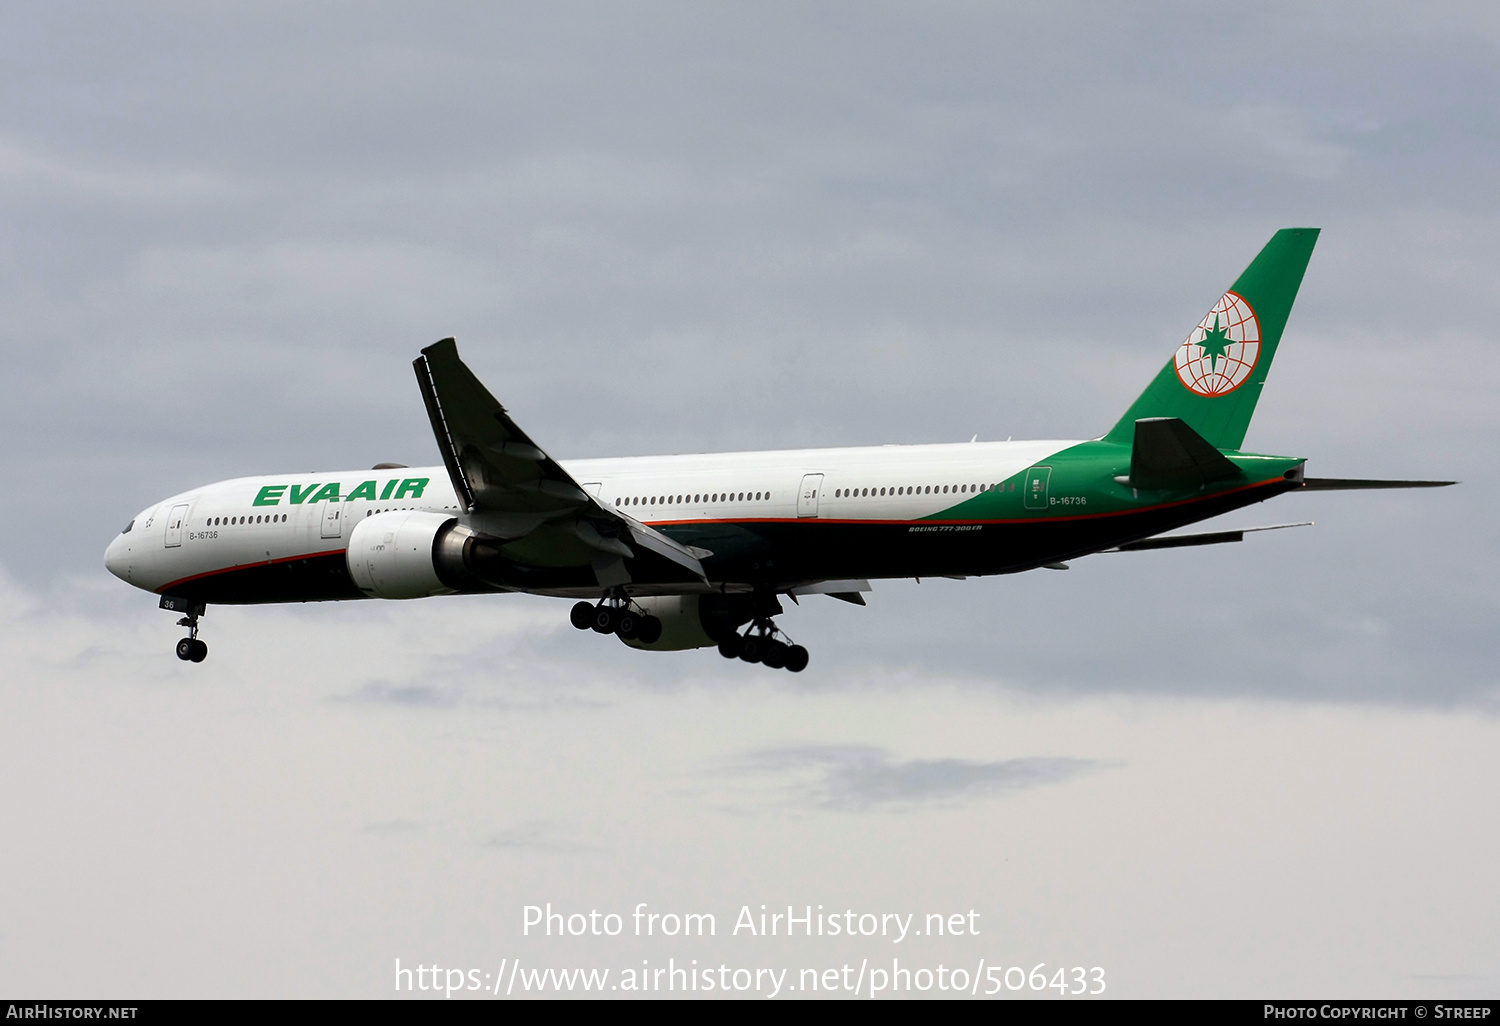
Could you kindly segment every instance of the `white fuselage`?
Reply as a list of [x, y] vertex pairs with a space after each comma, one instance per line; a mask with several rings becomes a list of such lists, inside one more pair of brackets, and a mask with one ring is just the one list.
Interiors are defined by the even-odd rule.
[[[564, 470], [601, 503], [648, 525], [810, 519], [880, 522], [920, 520], [1025, 470], [1077, 442], [1047, 440], [770, 451], [574, 460], [563, 462]], [[407, 508], [463, 515], [446, 469], [441, 466], [248, 477], [223, 481], [174, 495], [142, 511], [108, 547], [105, 562], [111, 573], [137, 587], [159, 593], [186, 581], [239, 568], [309, 559], [343, 552], [354, 523], [376, 513]]]

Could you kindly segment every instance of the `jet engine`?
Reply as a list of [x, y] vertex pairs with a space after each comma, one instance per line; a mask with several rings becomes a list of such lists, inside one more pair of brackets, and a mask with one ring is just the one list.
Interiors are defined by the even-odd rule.
[[[635, 599], [633, 604], [661, 621], [662, 631], [659, 639], [648, 644], [636, 639], [623, 639], [627, 645], [645, 650], [670, 651], [714, 646], [727, 636], [733, 636], [738, 627], [752, 619], [757, 609], [757, 600], [749, 595], [684, 594], [680, 595], [641, 597]], [[780, 612], [779, 604], [774, 611]]]
[[413, 598], [453, 593], [468, 575], [464, 565], [463, 544], [470, 533], [460, 526], [455, 516], [421, 511], [409, 510], [384, 512], [364, 518], [352, 530], [346, 554], [347, 566], [354, 583], [366, 596], [393, 599]]

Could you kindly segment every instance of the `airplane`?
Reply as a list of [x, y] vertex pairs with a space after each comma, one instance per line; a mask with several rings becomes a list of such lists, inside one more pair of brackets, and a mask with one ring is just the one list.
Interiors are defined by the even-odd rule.
[[182, 614], [178, 658], [201, 663], [208, 653], [198, 627], [206, 606], [515, 592], [574, 599], [572, 626], [618, 637], [637, 650], [717, 648], [724, 657], [800, 673], [810, 654], [777, 626], [783, 599], [820, 594], [862, 605], [872, 579], [988, 576], [1060, 568], [1083, 555], [1238, 542], [1248, 533], [1306, 523], [1187, 534], [1167, 532], [1295, 490], [1438, 487], [1451, 481], [1335, 479], [1304, 476], [1306, 458], [1243, 451], [1242, 444], [1320, 230], [1290, 227], [1277, 232], [1107, 433], [1094, 439], [948, 443], [557, 461], [526, 433], [461, 360], [452, 337], [422, 349], [413, 366], [443, 463], [418, 469], [384, 462], [371, 469], [237, 478], [178, 493], [142, 510], [107, 547], [105, 567], [128, 584], [160, 595], [159, 607]]

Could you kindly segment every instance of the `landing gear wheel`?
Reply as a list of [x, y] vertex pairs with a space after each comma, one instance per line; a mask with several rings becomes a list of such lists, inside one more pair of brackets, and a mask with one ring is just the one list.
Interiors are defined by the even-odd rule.
[[640, 637], [644, 622], [643, 618], [631, 610], [626, 609], [621, 611], [617, 618], [615, 631], [619, 637], [625, 640], [631, 640]]
[[740, 656], [742, 639], [736, 634], [730, 634], [718, 643], [718, 651], [725, 659], [734, 659]]
[[765, 641], [761, 660], [762, 664], [770, 668], [777, 669], [783, 668], [786, 664], [788, 648], [785, 644], [774, 639]]
[[571, 608], [570, 619], [572, 626], [580, 630], [590, 629], [593, 625], [595, 606], [586, 601], [580, 601]]
[[809, 654], [807, 649], [799, 645], [792, 645], [786, 651], [784, 667], [791, 672], [798, 673], [805, 669], [809, 661]]
[[765, 649], [765, 639], [755, 635], [742, 636], [740, 648], [740, 658], [747, 663], [756, 663], [761, 662]]
[[647, 615], [641, 619], [637, 632], [637, 639], [646, 644], [652, 644], [660, 639], [663, 629], [662, 621], [655, 616]]
[[162, 608], [180, 612], [186, 610], [187, 615], [177, 621], [177, 626], [188, 628], [188, 635], [177, 642], [175, 652], [178, 658], [183, 661], [202, 662], [207, 656], [207, 645], [198, 639], [199, 629], [199, 618], [206, 609], [205, 603], [191, 603], [178, 598], [163, 597], [161, 601]]
[[606, 606], [600, 606], [593, 609], [591, 625], [596, 632], [603, 634], [615, 633], [618, 620], [618, 614], [616, 609]]

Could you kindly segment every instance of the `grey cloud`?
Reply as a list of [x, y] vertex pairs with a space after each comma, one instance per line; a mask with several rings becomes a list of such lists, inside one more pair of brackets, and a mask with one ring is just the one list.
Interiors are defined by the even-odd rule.
[[[870, 2], [190, 5], [57, 1], [0, 9], [0, 650], [0, 780], [10, 876], [0, 987], [15, 992], [364, 997], [390, 985], [390, 958], [482, 958], [515, 908], [541, 900], [596, 907], [836, 896], [901, 908], [923, 893], [997, 909], [1041, 951], [1077, 945], [1134, 996], [1218, 996], [1266, 990], [1485, 997], [1494, 944], [1494, 804], [1500, 488], [1488, 479], [1500, 441], [1496, 238], [1500, 236], [1500, 10], [1492, 3], [1008, 4]], [[446, 335], [540, 444], [559, 457], [1093, 434], [1106, 430], [1276, 227], [1325, 227], [1247, 444], [1306, 457], [1317, 475], [1460, 477], [1441, 493], [1293, 495], [1233, 518], [1235, 526], [1313, 519], [1319, 526], [1212, 548], [1077, 559], [1070, 570], [978, 581], [876, 582], [869, 608], [806, 600], [780, 622], [813, 652], [805, 674], [776, 674], [704, 652], [648, 654], [566, 627], [566, 603], [515, 596], [209, 610], [206, 665], [173, 659], [174, 618], [103, 571], [102, 548], [137, 510], [179, 489], [240, 475], [439, 460], [409, 365], [418, 347]], [[916, 758], [890, 740], [919, 732], [917, 751], [1119, 751], [1131, 773], [1085, 757]], [[838, 744], [777, 744], [815, 723], [839, 723]], [[1008, 856], [1021, 877], [965, 855], [977, 844]]]
[[1097, 760], [1068, 757], [1029, 757], [987, 762], [958, 759], [922, 759], [900, 760], [889, 750], [864, 745], [812, 745], [769, 748], [748, 754], [738, 768], [749, 775], [791, 776], [796, 782], [786, 786], [798, 799], [823, 808], [852, 810], [895, 809], [962, 804], [1000, 793], [1063, 783], [1109, 764]]
[[[294, 19], [278, 12], [25, 5], [0, 13], [0, 343], [8, 360], [0, 394], [5, 479], [31, 483], [0, 492], [0, 521], [35, 523], [34, 495], [69, 497], [67, 545], [38, 545], [28, 530], [0, 537], [0, 563], [32, 587], [100, 570], [101, 549], [130, 514], [171, 491], [242, 474], [438, 459], [408, 365], [417, 347], [452, 333], [479, 375], [548, 449], [561, 457], [1014, 437], [1089, 437], [1108, 426], [1275, 227], [1298, 222], [1326, 227], [1248, 443], [1261, 450], [1309, 455], [1323, 475], [1455, 476], [1474, 482], [1456, 495], [1315, 500], [1317, 539], [1075, 564], [1075, 573], [940, 586], [881, 583], [874, 607], [851, 618], [810, 603], [794, 615], [820, 670], [873, 662], [995, 675], [1027, 687], [1482, 704], [1495, 688], [1489, 627], [1500, 607], [1492, 566], [1500, 549], [1481, 512], [1497, 500], [1479, 474], [1496, 446], [1495, 235], [1496, 19], [1480, 5], [1365, 16], [1359, 7], [1271, 5], [1234, 13], [1182, 4], [1144, 13], [1080, 7], [767, 6], [727, 9], [644, 3], [537, 9], [455, 3], [439, 17], [305, 5]], [[1183, 609], [1228, 616], [1210, 648], [1163, 640]], [[1303, 518], [1290, 497], [1242, 524]], [[440, 701], [441, 693], [389, 691], [383, 701]], [[1324, 623], [1385, 623], [1360, 639]]]
[[367, 683], [351, 693], [337, 697], [337, 701], [361, 703], [379, 703], [418, 708], [448, 709], [458, 705], [464, 696], [459, 689], [449, 687], [443, 688], [426, 685], [399, 685], [378, 681]]
[[560, 829], [554, 824], [543, 821], [530, 821], [497, 831], [486, 838], [482, 845], [487, 848], [507, 850], [578, 854], [599, 851], [599, 845], [582, 840]]
[[367, 823], [363, 829], [363, 833], [382, 836], [390, 836], [407, 835], [417, 833], [423, 829], [422, 824], [414, 820], [402, 819], [394, 819]]

